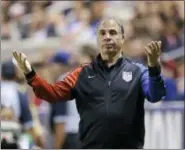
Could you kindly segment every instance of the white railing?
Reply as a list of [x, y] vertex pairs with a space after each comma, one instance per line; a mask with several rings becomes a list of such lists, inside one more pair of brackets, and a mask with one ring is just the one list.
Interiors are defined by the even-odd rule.
[[144, 148], [147, 149], [183, 149], [184, 147], [184, 102], [165, 102], [161, 103], [153, 104], [146, 106], [145, 121], [146, 131], [145, 140], [145, 144]]

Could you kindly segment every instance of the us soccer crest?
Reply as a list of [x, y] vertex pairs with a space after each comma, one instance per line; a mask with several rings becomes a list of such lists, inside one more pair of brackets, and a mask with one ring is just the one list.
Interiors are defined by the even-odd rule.
[[124, 72], [123, 70], [122, 75], [122, 79], [126, 81], [127, 82], [131, 81], [132, 79], [132, 72]]

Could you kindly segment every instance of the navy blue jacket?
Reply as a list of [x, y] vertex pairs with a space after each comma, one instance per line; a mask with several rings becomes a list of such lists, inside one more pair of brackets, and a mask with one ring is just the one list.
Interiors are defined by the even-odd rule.
[[160, 74], [160, 67], [158, 66], [150, 68], [144, 67], [143, 65], [135, 63], [128, 59], [124, 58], [120, 58], [117, 63], [109, 68], [106, 65], [99, 55], [92, 63], [84, 65], [74, 70], [66, 76], [63, 80], [52, 85], [48, 83], [37, 75], [33, 70], [30, 74], [26, 75], [29, 84], [32, 86], [35, 93], [39, 98], [44, 99], [50, 102], [56, 102], [62, 100], [76, 99], [76, 103], [80, 118], [79, 130], [80, 134], [80, 139], [82, 143], [81, 148], [133, 148], [143, 148], [145, 131], [144, 122], [144, 102], [145, 98], [152, 103], [160, 101], [165, 95], [165, 88], [163, 80]]

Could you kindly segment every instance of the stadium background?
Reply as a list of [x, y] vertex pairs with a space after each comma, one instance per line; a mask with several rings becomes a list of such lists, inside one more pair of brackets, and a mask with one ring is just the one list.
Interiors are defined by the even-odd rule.
[[[60, 74], [66, 73], [66, 68], [68, 69], [74, 65], [82, 63], [88, 60], [86, 56], [93, 56], [97, 54], [96, 41], [96, 25], [101, 18], [105, 16], [109, 16], [118, 17], [123, 23], [125, 30], [125, 37], [124, 54], [136, 61], [145, 64], [146, 58], [144, 52], [144, 46], [152, 40], [162, 40], [162, 53], [161, 57], [162, 71], [167, 83], [167, 98], [162, 102], [152, 105], [146, 102], [146, 140], [145, 148], [172, 148], [176, 149], [184, 147], [184, 127], [183, 123], [184, 105], [184, 2], [182, 1], [109, 1], [94, 2], [88, 1], [42, 1], [38, 2], [18, 1], [13, 2], [9, 1], [1, 1], [1, 63], [12, 59], [12, 50], [16, 50], [25, 53], [30, 61], [42, 77], [52, 83], [57, 79]], [[47, 134], [47, 121], [48, 103], [34, 98], [33, 94], [26, 84], [23, 76], [18, 68], [17, 73], [18, 78], [17, 81], [24, 92], [28, 91], [30, 106], [38, 118], [41, 123], [41, 127], [43, 131], [43, 135]], [[61, 64], [50, 62], [54, 55], [56, 60], [63, 63]], [[45, 148], [50, 148], [46, 143]]]

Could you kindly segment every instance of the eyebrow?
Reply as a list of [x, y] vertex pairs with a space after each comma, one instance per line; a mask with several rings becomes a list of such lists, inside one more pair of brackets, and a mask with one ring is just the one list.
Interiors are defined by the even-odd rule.
[[[118, 32], [120, 32], [115, 29], [111, 28], [107, 30], [111, 31], [110, 30], [114, 31]], [[106, 29], [99, 29], [99, 32], [106, 31]]]

